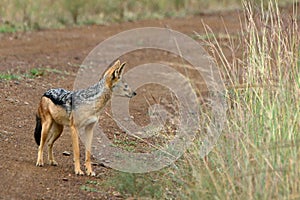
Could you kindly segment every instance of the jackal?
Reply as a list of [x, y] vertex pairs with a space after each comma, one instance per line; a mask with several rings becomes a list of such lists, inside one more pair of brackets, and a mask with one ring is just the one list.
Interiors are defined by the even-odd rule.
[[34, 134], [35, 140], [39, 146], [38, 151], [37, 166], [43, 166], [43, 149], [47, 140], [48, 144], [48, 159], [50, 165], [57, 165], [57, 163], [54, 159], [53, 154], [53, 144], [60, 136], [63, 130], [64, 126], [70, 126], [73, 149], [74, 159], [75, 174], [80, 175], [84, 174], [80, 167], [79, 134], [80, 133], [84, 133], [86, 138], [85, 145], [86, 150], [85, 157], [86, 175], [96, 176], [91, 167], [91, 146], [93, 135], [93, 129], [96, 123], [99, 119], [99, 113], [110, 99], [112, 95], [126, 96], [130, 98], [136, 95], [130, 88], [122, 79], [125, 63], [120, 64], [120, 60], [117, 60], [105, 71], [99, 81], [86, 89], [72, 91], [68, 91], [64, 89], [51, 89], [45, 92], [41, 98], [36, 117], [36, 126]]

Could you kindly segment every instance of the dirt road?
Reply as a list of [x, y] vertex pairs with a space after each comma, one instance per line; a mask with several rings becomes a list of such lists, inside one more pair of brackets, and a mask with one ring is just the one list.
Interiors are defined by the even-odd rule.
[[[100, 182], [108, 180], [112, 170], [101, 166], [94, 167], [98, 177], [93, 178], [84, 176], [80, 177], [73, 174], [73, 167], [72, 156], [64, 156], [62, 152], [67, 151], [72, 152], [69, 129], [65, 129], [63, 135], [57, 142], [54, 148], [56, 158], [59, 164], [56, 168], [46, 164], [44, 167], [36, 167], [37, 147], [33, 137], [33, 133], [35, 125], [35, 114], [40, 97], [48, 88], [62, 87], [68, 89], [72, 89], [79, 65], [93, 48], [99, 43], [109, 37], [123, 31], [140, 27], [168, 27], [194, 37], [195, 33], [204, 34], [203, 23], [211, 27], [216, 34], [225, 33], [224, 23], [230, 33], [236, 33], [240, 30], [239, 13], [234, 11], [229, 13], [219, 13], [190, 17], [182, 19], [151, 20], [136, 22], [129, 22], [104, 26], [89, 26], [77, 28], [69, 28], [62, 30], [44, 30], [36, 32], [17, 33], [0, 35], [0, 72], [15, 74], [22, 78], [10, 81], [0, 80], [0, 152], [1, 157], [0, 168], [0, 199], [104, 199], [122, 199], [114, 189], [104, 189], [96, 194], [79, 188], [89, 180], [96, 180]], [[133, 110], [133, 115], [137, 114], [140, 123], [147, 122], [148, 118], [145, 112], [147, 104], [142, 98], [135, 100], [135, 105], [140, 104], [144, 106], [137, 106], [137, 110]], [[141, 53], [127, 56], [129, 66], [133, 66], [139, 62], [151, 60], [151, 54], [146, 56]], [[109, 121], [104, 113], [101, 124], [104, 130], [114, 130], [114, 124]], [[44, 69], [39, 76], [35, 76], [31, 69]], [[159, 54], [155, 59], [169, 61], [163, 54]], [[84, 152], [81, 147], [82, 161]], [[152, 95], [156, 95], [154, 90]]]

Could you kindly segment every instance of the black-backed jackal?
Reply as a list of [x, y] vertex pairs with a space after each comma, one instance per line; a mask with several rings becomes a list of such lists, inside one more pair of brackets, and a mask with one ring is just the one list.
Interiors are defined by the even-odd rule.
[[96, 176], [91, 167], [91, 147], [93, 135], [93, 129], [96, 123], [99, 119], [99, 113], [110, 99], [113, 94], [121, 96], [125, 96], [130, 98], [136, 95], [122, 79], [125, 63], [121, 64], [119, 60], [117, 60], [104, 72], [100, 80], [95, 84], [86, 89], [81, 90], [69, 91], [60, 88], [58, 89], [51, 89], [45, 92], [41, 99], [36, 117], [36, 126], [34, 135], [36, 142], [39, 146], [38, 151], [37, 166], [43, 166], [43, 149], [46, 142], [48, 142], [48, 157], [50, 165], [57, 165], [57, 163], [54, 159], [53, 154], [53, 144], [61, 135], [64, 126], [70, 126], [73, 150], [75, 173], [82, 176], [84, 174], [80, 167], [79, 134], [83, 131], [86, 137], [85, 145], [86, 149], [85, 158], [86, 175]]

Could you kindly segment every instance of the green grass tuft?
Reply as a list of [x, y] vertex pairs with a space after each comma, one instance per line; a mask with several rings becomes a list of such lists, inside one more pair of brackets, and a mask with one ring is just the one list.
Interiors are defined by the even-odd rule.
[[18, 80], [22, 78], [20, 75], [7, 73], [6, 74], [4, 73], [0, 73], [0, 80]]
[[18, 30], [15, 26], [7, 25], [8, 24], [1, 25], [0, 23], [0, 33], [14, 33], [18, 31]]
[[30, 70], [30, 75], [33, 77], [43, 76], [45, 74], [45, 70], [40, 68], [34, 68]]

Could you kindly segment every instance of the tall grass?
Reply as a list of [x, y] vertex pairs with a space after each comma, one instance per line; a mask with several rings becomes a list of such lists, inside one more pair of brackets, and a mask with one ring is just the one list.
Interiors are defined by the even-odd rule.
[[[210, 36], [209, 43], [220, 61], [224, 70], [224, 77], [228, 77], [228, 99], [231, 106], [227, 114], [227, 126], [218, 144], [208, 158], [208, 162], [203, 162], [197, 155], [198, 146], [194, 147], [195, 153], [186, 153], [183, 163], [186, 168], [176, 172], [179, 179], [186, 183], [184, 188], [183, 197], [195, 199], [300, 199], [300, 165], [299, 161], [300, 121], [300, 90], [299, 31], [297, 21], [297, 11], [295, 6], [293, 16], [282, 15], [276, 2], [270, 0], [267, 5], [263, 5], [259, 8], [246, 1], [244, 5], [246, 23], [241, 37], [243, 56], [241, 60], [233, 56], [233, 60], [227, 60], [217, 39]], [[235, 39], [229, 39], [230, 48], [234, 50]], [[235, 69], [244, 69], [242, 74]], [[188, 169], [192, 169], [189, 173]]]
[[[7, 27], [7, 31], [23, 30], [45, 28], [58, 28], [72, 25], [93, 24], [103, 24], [115, 22], [136, 20], [153, 18], [176, 17], [180, 17], [193, 14], [215, 10], [223, 10], [241, 7], [241, 0], [212, 0], [208, 1], [204, 0], [176, 0], [172, 1], [166, 0], [154, 0], [150, 1], [146, 0], [142, 0], [138, 1], [134, 0], [85, 0], [58, 0], [54, 1], [50, 0], [0, 0], [0, 26], [4, 26]], [[294, 0], [281, 0], [282, 4], [293, 1]]]
[[[226, 125], [217, 145], [205, 160], [199, 157], [199, 147], [197, 143], [187, 151], [183, 157], [172, 166], [159, 172], [140, 175], [121, 174], [116, 176], [114, 185], [122, 193], [137, 197], [146, 193], [141, 182], [138, 187], [125, 183], [134, 176], [136, 180], [141, 180], [145, 177], [155, 180], [155, 187], [158, 192], [147, 196], [152, 198], [181, 199], [300, 199], [300, 158], [299, 154], [300, 130], [300, 46], [297, 7], [293, 7], [293, 15], [282, 14], [277, 3], [270, 0], [268, 4], [253, 5], [250, 1], [245, 1], [244, 6], [245, 21], [241, 30], [240, 38], [228, 36], [227, 44], [232, 51], [232, 59], [227, 59], [221, 41], [214, 37], [207, 26], [207, 43], [219, 62], [223, 72], [223, 76], [227, 78], [227, 97], [230, 107], [227, 113]], [[236, 57], [236, 49], [243, 52], [241, 57]], [[134, 191], [123, 190], [129, 188]], [[144, 186], [149, 186], [150, 182]], [[118, 187], [119, 183], [123, 187]]]

